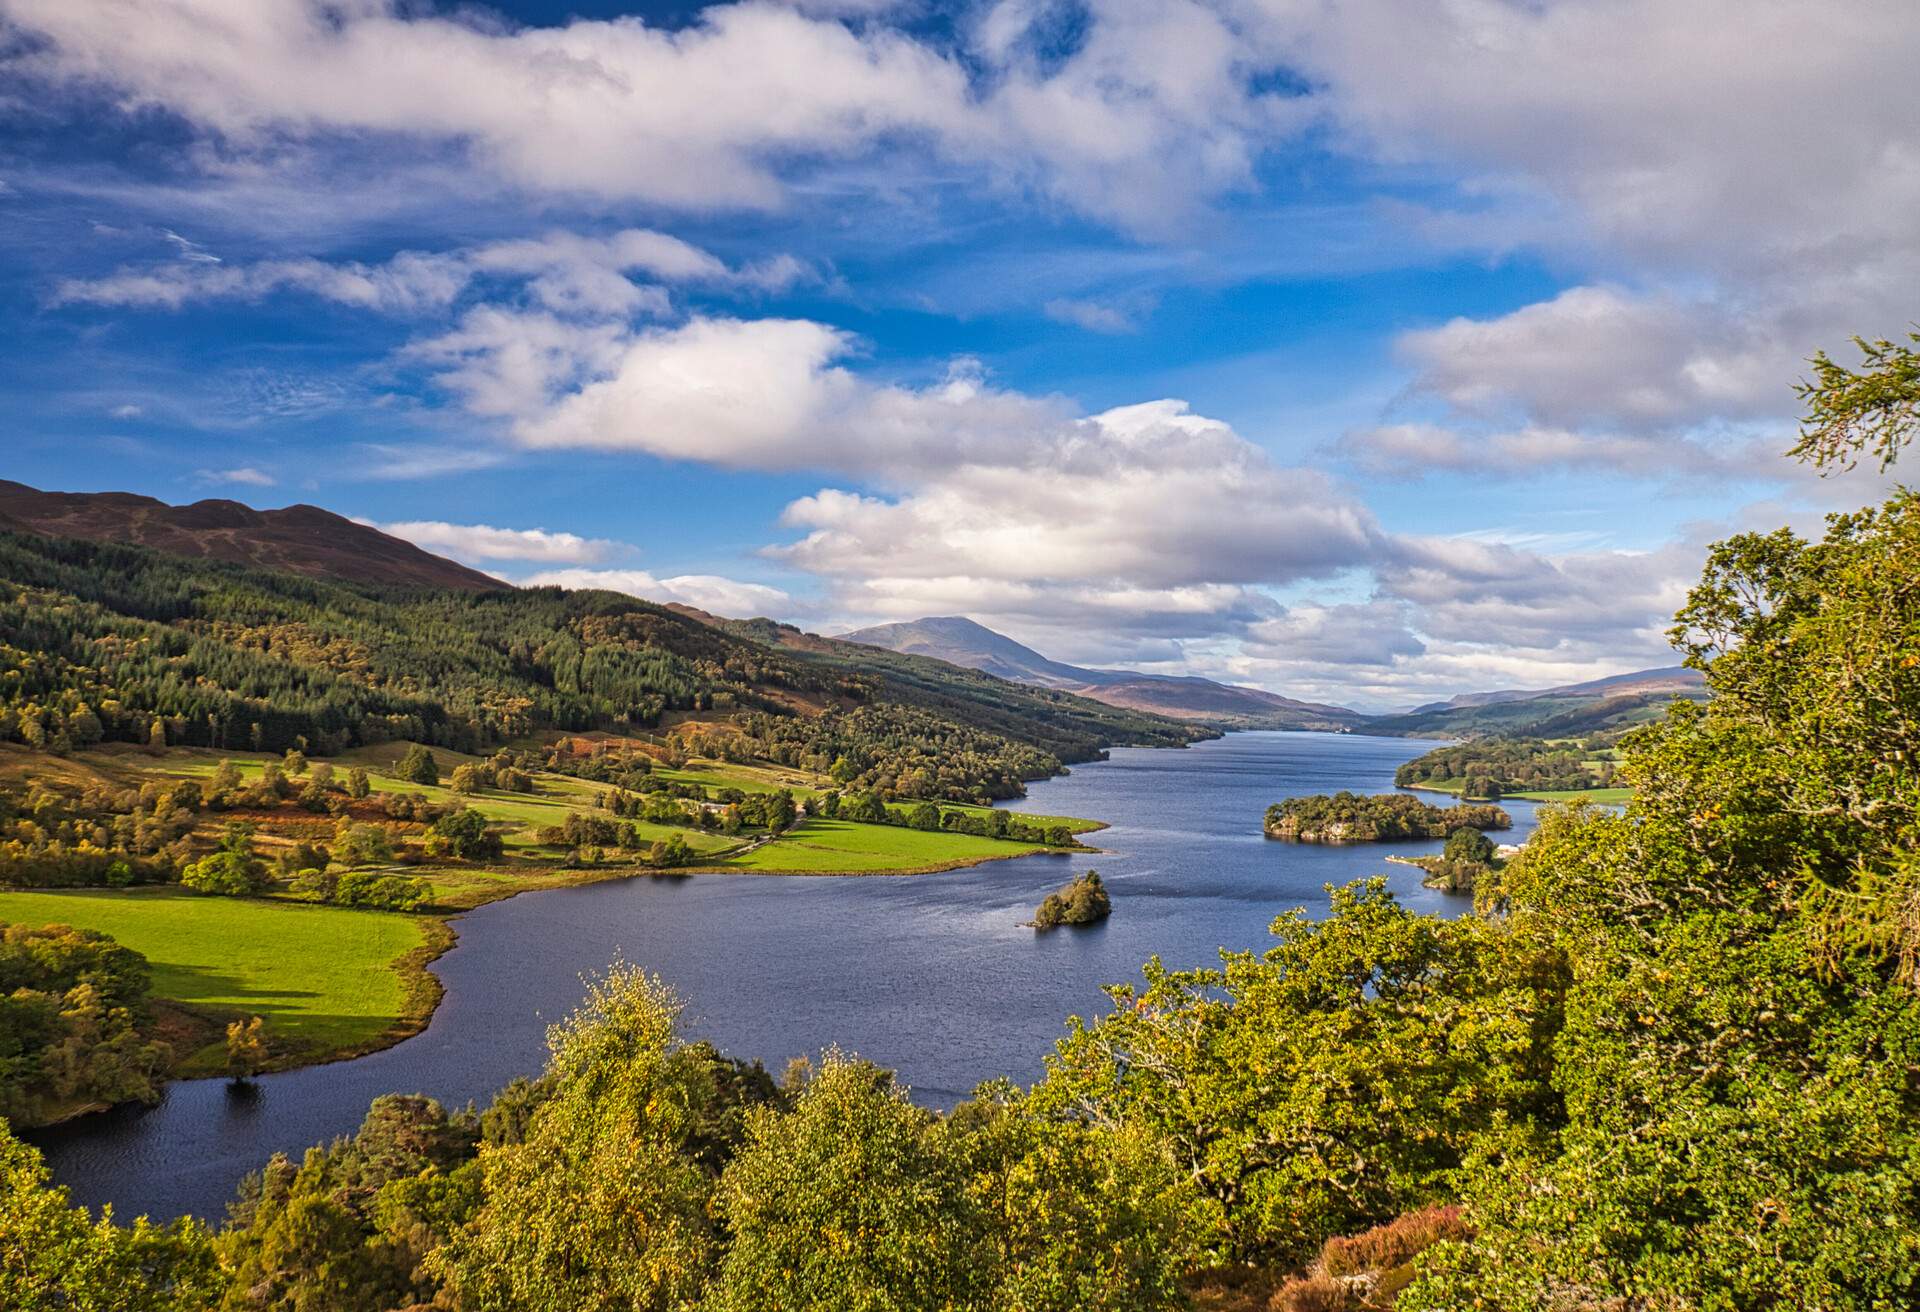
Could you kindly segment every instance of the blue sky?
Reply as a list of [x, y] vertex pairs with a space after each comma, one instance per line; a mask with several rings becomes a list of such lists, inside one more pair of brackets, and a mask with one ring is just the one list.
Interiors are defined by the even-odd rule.
[[1870, 0], [1838, 16], [1811, 0], [1332, 5], [1290, 0], [682, 5], [393, 5], [380, 0], [0, 0], [0, 283], [3, 476], [46, 487], [327, 505], [514, 579], [605, 586], [828, 630], [924, 614], [967, 613], [1062, 658], [1198, 673], [1377, 708], [1479, 687], [1550, 684], [1668, 662], [1659, 633], [1713, 538], [1873, 500], [1884, 478], [1815, 479], [1786, 463], [1800, 362], [1815, 349], [1903, 330], [1920, 304], [1920, 100], [1910, 86], [1920, 11]]

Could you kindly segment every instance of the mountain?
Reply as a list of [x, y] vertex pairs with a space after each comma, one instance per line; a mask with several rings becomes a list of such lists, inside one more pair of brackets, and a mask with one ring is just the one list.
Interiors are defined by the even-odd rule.
[[179, 506], [131, 493], [48, 493], [17, 482], [0, 480], [0, 527], [63, 537], [146, 547], [171, 553], [349, 582], [484, 591], [502, 590], [509, 585], [414, 545], [315, 506], [299, 504], [276, 510], [256, 510], [232, 500], [210, 499]]
[[1684, 667], [1664, 667], [1538, 690], [1507, 690], [1465, 694], [1368, 721], [1368, 732], [1390, 735], [1472, 738], [1497, 735], [1572, 736], [1623, 727], [1658, 717], [1668, 703], [1679, 698], [1703, 699], [1706, 694], [1701, 673]]
[[1004, 679], [1067, 691], [1117, 707], [1198, 722], [1225, 729], [1351, 729], [1366, 718], [1348, 708], [1299, 701], [1261, 690], [1190, 676], [1159, 676], [1132, 671], [1086, 668], [1058, 662], [963, 616], [944, 616], [876, 626], [841, 635], [839, 641], [931, 658], [984, 671]]
[[1480, 707], [1506, 702], [1525, 701], [1548, 697], [1593, 695], [1607, 697], [1643, 693], [1683, 693], [1703, 686], [1702, 675], [1682, 665], [1619, 675], [1542, 690], [1507, 690], [1462, 694], [1446, 700], [1423, 704], [1403, 714], [1410, 715]]
[[[935, 662], [827, 640], [767, 643], [752, 625], [736, 625], [612, 592], [550, 588], [365, 588], [393, 577], [386, 551], [335, 551], [322, 562], [338, 579], [121, 544], [137, 532], [178, 531], [175, 509], [137, 496], [54, 498], [12, 485], [0, 517], [0, 736], [29, 742], [149, 741], [157, 720], [168, 745], [279, 750], [305, 741], [322, 754], [403, 737], [471, 751], [549, 731], [657, 732], [689, 722], [734, 728], [770, 759], [848, 758], [865, 788], [919, 770], [942, 796], [1014, 796], [1021, 780], [1048, 776], [1063, 764], [1096, 758], [1107, 745], [1180, 746], [1209, 735], [1198, 727]], [[59, 511], [100, 539], [54, 536], [28, 526], [61, 522]], [[245, 512], [279, 529], [290, 512]], [[376, 534], [346, 541], [376, 547], [392, 540]], [[425, 569], [403, 554], [409, 577]], [[316, 521], [361, 528], [334, 515]], [[459, 567], [418, 552], [432, 566]]]
[[731, 620], [673, 602], [669, 610], [845, 677], [878, 680], [880, 698], [928, 710], [1023, 741], [1045, 741], [1064, 761], [1082, 760], [1104, 745], [1181, 746], [1218, 735], [1216, 731], [1185, 719], [1112, 704], [1065, 690], [1010, 680], [968, 665], [810, 633], [766, 618]]

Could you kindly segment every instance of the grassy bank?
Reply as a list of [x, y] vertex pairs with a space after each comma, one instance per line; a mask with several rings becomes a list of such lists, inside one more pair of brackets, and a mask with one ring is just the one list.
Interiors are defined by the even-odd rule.
[[[1510, 799], [1550, 802], [1584, 801], [1602, 805], [1625, 805], [1633, 798], [1633, 789], [1624, 787], [1611, 787], [1579, 790], [1541, 790], [1504, 793], [1501, 800]], [[1402, 786], [1410, 790], [1442, 793], [1458, 797], [1462, 795], [1465, 785], [1465, 780], [1429, 780]]]
[[803, 822], [777, 840], [725, 862], [725, 868], [772, 873], [901, 873], [951, 867], [1057, 849], [978, 836], [814, 818]]
[[419, 1029], [438, 1000], [438, 986], [425, 967], [452, 939], [444, 924], [426, 917], [266, 900], [202, 896], [172, 888], [115, 891], [85, 890], [0, 893], [0, 921], [30, 924], [62, 923], [99, 931], [146, 956], [153, 970], [153, 994], [208, 1022], [209, 1041], [192, 1051], [176, 1052], [178, 1074], [205, 1074], [220, 1069], [225, 1056], [220, 1029], [227, 1019], [257, 1015], [265, 1019], [276, 1066], [300, 1065], [373, 1050]]

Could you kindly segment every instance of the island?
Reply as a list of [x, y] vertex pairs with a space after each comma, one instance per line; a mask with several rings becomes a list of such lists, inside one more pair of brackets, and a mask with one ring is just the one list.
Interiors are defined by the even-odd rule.
[[1497, 847], [1485, 833], [1475, 828], [1461, 828], [1449, 835], [1441, 854], [1416, 857], [1387, 856], [1388, 861], [1416, 867], [1423, 872], [1422, 883], [1427, 887], [1450, 893], [1475, 893], [1480, 878], [1506, 867], [1506, 855], [1518, 849]]
[[1512, 817], [1500, 807], [1489, 805], [1436, 806], [1404, 794], [1362, 795], [1344, 791], [1331, 795], [1320, 794], [1287, 799], [1268, 807], [1263, 828], [1269, 838], [1312, 843], [1376, 842], [1418, 838], [1445, 838], [1460, 829], [1501, 830], [1512, 828]]
[[1111, 914], [1110, 898], [1096, 870], [1089, 870], [1086, 874], [1046, 897], [1037, 910], [1031, 924], [1038, 931], [1048, 931], [1063, 925], [1088, 925], [1104, 920]]

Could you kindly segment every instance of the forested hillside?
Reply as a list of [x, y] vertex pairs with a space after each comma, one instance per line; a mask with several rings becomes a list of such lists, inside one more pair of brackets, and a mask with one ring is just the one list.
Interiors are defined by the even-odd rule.
[[1183, 726], [974, 674], [815, 658], [774, 648], [621, 594], [534, 589], [486, 592], [359, 587], [130, 548], [22, 534], [0, 534], [0, 737], [63, 751], [105, 740], [322, 754], [403, 738], [475, 752], [541, 730], [652, 729], [675, 717], [697, 716], [755, 726], [772, 741], [831, 744], [828, 762], [857, 741], [866, 754], [902, 756], [898, 774], [960, 733], [999, 797], [1114, 743], [1178, 744], [1194, 736]]

